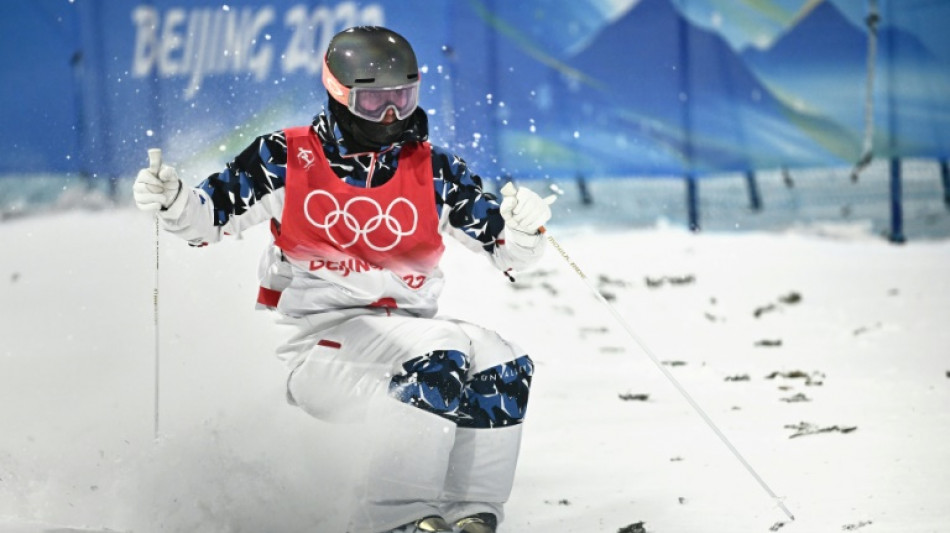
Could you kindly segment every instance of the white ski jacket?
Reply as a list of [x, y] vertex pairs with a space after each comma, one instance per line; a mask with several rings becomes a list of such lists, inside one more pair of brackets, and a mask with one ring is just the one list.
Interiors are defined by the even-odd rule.
[[[331, 310], [367, 307], [386, 307], [417, 316], [432, 317], [438, 310], [437, 301], [443, 287], [443, 274], [437, 266], [425, 276], [408, 277], [355, 258], [302, 261], [291, 258], [272, 240], [262, 255], [259, 267], [260, 287], [258, 307], [275, 309], [288, 316], [297, 317]], [[278, 237], [284, 213], [288, 154], [286, 134], [283, 130], [259, 137], [221, 172], [212, 175], [195, 187], [181, 191], [183, 207], [176, 218], [162, 217], [165, 229], [197, 246], [218, 242], [223, 236], [237, 234], [254, 225], [269, 222], [274, 236]], [[536, 263], [544, 251], [543, 240], [539, 234], [533, 246], [525, 247], [504, 241], [504, 221], [495, 196], [482, 190], [481, 178], [469, 170], [461, 158], [432, 145], [432, 200], [438, 218], [437, 229], [440, 234], [453, 236], [470, 249], [484, 256], [501, 271], [525, 269]], [[376, 152], [348, 154], [340, 131], [326, 114], [317, 115], [312, 125], [331, 169], [341, 181], [353, 187], [378, 187], [388, 183], [395, 173], [403, 147], [408, 142], [421, 142], [427, 140], [427, 121], [423, 110], [417, 110], [413, 117], [412, 126], [401, 142]], [[335, 218], [345, 225], [348, 214], [341, 212]]]

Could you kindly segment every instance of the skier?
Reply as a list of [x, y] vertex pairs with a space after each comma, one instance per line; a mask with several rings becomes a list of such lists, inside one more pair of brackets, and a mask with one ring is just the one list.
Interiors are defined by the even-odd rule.
[[500, 204], [460, 157], [428, 142], [428, 115], [418, 107], [420, 75], [413, 48], [402, 36], [386, 28], [365, 26], [346, 29], [331, 38], [324, 60], [322, 80], [328, 94], [327, 106], [308, 126], [284, 129], [259, 137], [224, 168], [193, 188], [184, 188], [173, 167], [164, 165], [140, 170], [133, 188], [134, 200], [142, 210], [157, 212], [166, 230], [200, 247], [255, 224], [269, 222], [273, 238], [261, 259], [258, 307], [277, 310], [280, 324], [292, 325], [294, 333], [276, 352], [289, 367], [287, 399], [318, 419], [344, 422], [369, 421], [373, 426], [366, 497], [351, 522], [350, 532], [442, 532], [493, 533], [503, 518], [503, 506], [511, 490], [533, 369], [531, 358], [515, 344], [478, 325], [435, 315], [444, 277], [439, 266], [443, 233], [457, 238], [503, 271], [527, 269], [539, 260], [545, 247], [538, 229], [551, 218], [550, 201], [523, 187], [505, 195]]

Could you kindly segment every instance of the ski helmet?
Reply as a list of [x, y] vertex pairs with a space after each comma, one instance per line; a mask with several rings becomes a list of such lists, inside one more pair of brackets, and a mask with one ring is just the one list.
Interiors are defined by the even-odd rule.
[[380, 122], [388, 109], [393, 109], [399, 121], [406, 118], [417, 108], [420, 81], [418, 65], [413, 49], [406, 39], [394, 31], [379, 26], [360, 26], [341, 31], [330, 40], [324, 60], [322, 80], [331, 98], [345, 106], [356, 116], [374, 122]]

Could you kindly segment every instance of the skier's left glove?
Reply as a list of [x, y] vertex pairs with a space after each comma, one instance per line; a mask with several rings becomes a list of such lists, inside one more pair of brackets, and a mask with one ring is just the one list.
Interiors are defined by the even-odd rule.
[[544, 225], [551, 217], [550, 205], [557, 199], [556, 195], [541, 198], [538, 194], [525, 187], [517, 188], [509, 182], [501, 189], [503, 200], [500, 206], [500, 212], [505, 221], [505, 233], [506, 239], [524, 247], [535, 247], [540, 240], [541, 232]]

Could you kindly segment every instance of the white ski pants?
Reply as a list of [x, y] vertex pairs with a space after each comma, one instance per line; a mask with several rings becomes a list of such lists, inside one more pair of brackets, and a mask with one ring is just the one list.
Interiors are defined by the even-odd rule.
[[288, 380], [289, 399], [317, 419], [351, 424], [364, 451], [365, 473], [358, 510], [353, 514], [349, 533], [379, 533], [428, 515], [439, 515], [451, 521], [480, 512], [489, 512], [503, 520], [503, 505], [511, 492], [521, 437], [521, 427], [534, 365], [524, 352], [492, 331], [459, 320], [404, 316], [373, 308], [335, 312], [282, 321], [297, 328], [281, 351], [295, 365]]

